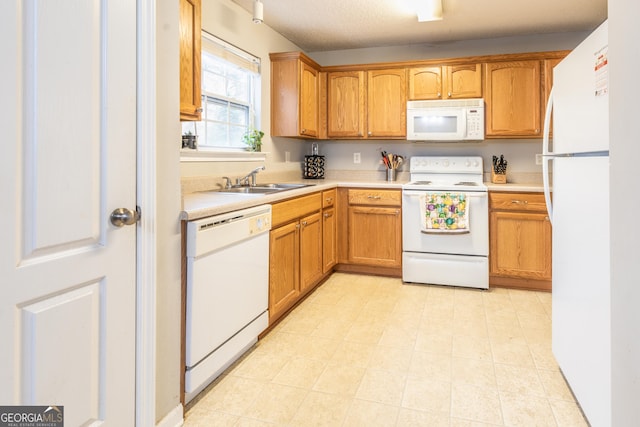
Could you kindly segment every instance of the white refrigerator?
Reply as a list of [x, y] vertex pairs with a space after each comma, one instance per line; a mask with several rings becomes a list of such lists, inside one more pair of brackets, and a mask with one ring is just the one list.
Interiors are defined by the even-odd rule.
[[[552, 245], [553, 272], [552, 277], [552, 350], [559, 365], [585, 415], [593, 426], [611, 426], [611, 343], [609, 206], [609, 88], [607, 55], [608, 43], [608, 23], [606, 21], [555, 67], [553, 73], [553, 88], [545, 119], [545, 137], [543, 143], [543, 172], [548, 209], [553, 228]], [[549, 135], [550, 110], [553, 117], [551, 139]], [[549, 172], [552, 172], [551, 194], [549, 187]]]

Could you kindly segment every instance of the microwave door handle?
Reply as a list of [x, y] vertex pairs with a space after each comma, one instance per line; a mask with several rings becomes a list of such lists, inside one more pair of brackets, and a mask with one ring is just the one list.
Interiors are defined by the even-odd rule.
[[467, 112], [464, 108], [462, 111], [462, 139], [466, 139], [468, 137], [467, 132]]

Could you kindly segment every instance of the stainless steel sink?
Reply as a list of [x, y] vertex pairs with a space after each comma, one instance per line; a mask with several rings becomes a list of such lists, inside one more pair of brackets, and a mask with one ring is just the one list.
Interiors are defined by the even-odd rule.
[[256, 194], [265, 194], [300, 188], [303, 188], [312, 184], [279, 183], [270, 183], [268, 184], [260, 184], [256, 186], [241, 186], [229, 188], [223, 188], [217, 192], [224, 193]]

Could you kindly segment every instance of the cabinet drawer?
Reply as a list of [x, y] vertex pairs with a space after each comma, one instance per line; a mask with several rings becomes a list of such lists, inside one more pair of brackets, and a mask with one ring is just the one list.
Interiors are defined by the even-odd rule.
[[321, 209], [322, 203], [321, 196], [322, 198], [321, 192], [317, 192], [306, 196], [303, 196], [278, 203], [272, 205], [272, 227], [275, 227]]
[[401, 191], [395, 190], [365, 189], [348, 189], [348, 201], [350, 205], [373, 205], [396, 206], [401, 206]]
[[496, 192], [489, 192], [490, 208], [496, 210], [506, 210], [540, 212], [546, 212], [546, 205], [545, 198], [543, 193], [518, 193]]
[[322, 192], [322, 208], [328, 208], [334, 206], [334, 205], [336, 201], [336, 191], [337, 190], [333, 189], [331, 190], [327, 190]]

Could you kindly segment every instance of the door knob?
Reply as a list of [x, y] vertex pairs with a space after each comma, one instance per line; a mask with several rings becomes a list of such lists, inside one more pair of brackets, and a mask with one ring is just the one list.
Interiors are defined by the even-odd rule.
[[118, 208], [113, 211], [110, 216], [110, 220], [113, 225], [117, 227], [122, 227], [125, 225], [132, 225], [140, 220], [140, 209], [137, 205], [135, 211], [125, 208]]

